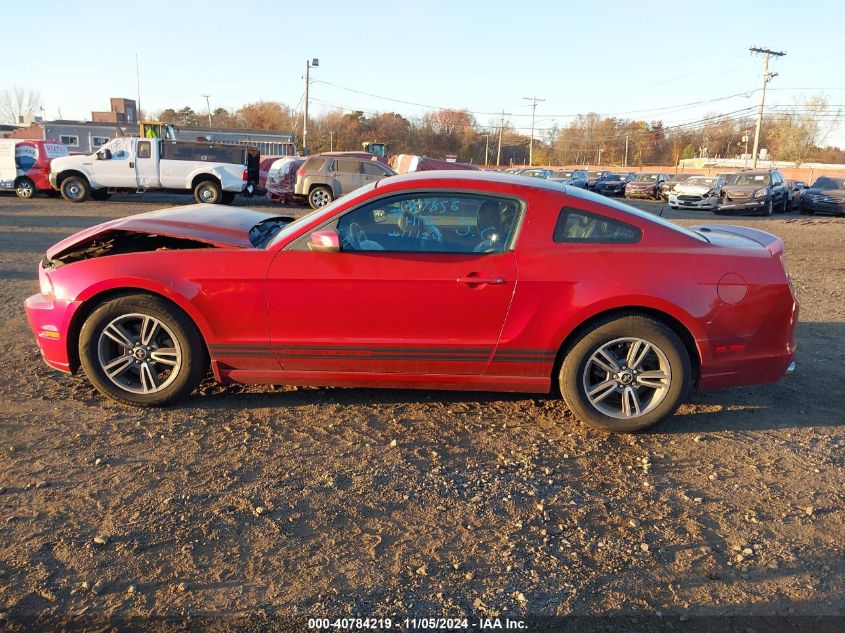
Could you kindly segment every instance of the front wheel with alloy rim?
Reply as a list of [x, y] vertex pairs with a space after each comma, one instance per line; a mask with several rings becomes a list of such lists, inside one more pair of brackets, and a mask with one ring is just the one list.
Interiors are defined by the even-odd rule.
[[206, 180], [205, 181], [199, 182], [194, 189], [194, 194], [195, 198], [198, 203], [217, 204], [221, 202], [222, 196], [222, 189], [218, 181]]
[[333, 196], [331, 188], [319, 186], [321, 187], [316, 187], [309, 192], [308, 200], [309, 204], [314, 210], [325, 206], [332, 202]]
[[105, 302], [95, 309], [82, 325], [79, 341], [79, 357], [86, 375], [97, 390], [108, 397], [121, 403], [136, 406], [161, 406], [185, 397], [193, 391], [206, 373], [208, 362], [207, 354], [198, 329], [186, 315], [166, 301], [150, 295], [128, 295]]
[[17, 181], [15, 191], [17, 196], [22, 199], [30, 199], [35, 195], [36, 189], [32, 180], [26, 177], [24, 177]]
[[770, 197], [766, 206], [763, 213], [764, 216], [772, 216], [774, 212], [774, 208], [773, 199]]
[[607, 432], [635, 432], [648, 427], [673, 414], [689, 391], [691, 382], [691, 367], [689, 355], [677, 334], [663, 323], [644, 316], [631, 315], [602, 321], [584, 333], [566, 353], [558, 378], [561, 391], [569, 408], [588, 426]]
[[60, 188], [61, 195], [66, 201], [77, 203], [83, 202], [89, 198], [90, 188], [86, 179], [80, 176], [69, 176], [62, 181]]

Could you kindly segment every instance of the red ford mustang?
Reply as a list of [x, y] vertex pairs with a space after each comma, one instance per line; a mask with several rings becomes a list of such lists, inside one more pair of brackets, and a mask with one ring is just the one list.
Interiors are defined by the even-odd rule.
[[39, 269], [41, 292], [25, 301], [29, 320], [47, 364], [68, 373], [81, 367], [97, 389], [116, 401], [138, 406], [163, 405], [190, 394], [210, 368], [219, 382], [481, 390], [544, 393], [559, 387], [569, 407], [588, 425], [608, 431], [638, 431], [674, 413], [693, 385], [702, 390], [777, 381], [792, 368], [798, 307], [782, 260], [784, 243], [773, 235], [752, 228], [712, 225], [688, 230], [604, 197], [536, 179], [479, 172], [425, 172], [379, 181], [298, 220], [241, 208], [200, 205], [163, 210], [111, 221], [80, 232], [50, 248]]

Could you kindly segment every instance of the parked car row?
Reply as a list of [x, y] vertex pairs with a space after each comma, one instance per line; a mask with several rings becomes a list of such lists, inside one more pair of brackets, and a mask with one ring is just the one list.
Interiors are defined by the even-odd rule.
[[594, 170], [578, 169], [554, 171], [538, 168], [509, 170], [513, 173], [548, 179], [564, 185], [591, 190], [606, 196], [623, 196], [629, 199], [664, 200], [672, 209], [710, 210], [719, 215], [746, 215], [751, 214], [770, 215], [797, 210], [807, 214], [822, 213], [845, 214], [845, 179], [822, 176], [809, 188], [803, 181], [786, 180], [778, 169], [746, 169], [738, 172], [712, 175], [686, 174], [668, 174], [661, 172], [612, 172], [608, 170]]

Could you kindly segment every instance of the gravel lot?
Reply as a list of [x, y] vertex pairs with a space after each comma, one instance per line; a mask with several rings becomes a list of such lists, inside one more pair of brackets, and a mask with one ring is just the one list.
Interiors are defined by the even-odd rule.
[[[83, 379], [65, 376], [42, 365], [21, 302], [37, 290], [36, 266], [46, 248], [66, 235], [106, 219], [190, 201], [186, 198], [148, 195], [73, 205], [57, 199], [0, 197], [0, 539], [0, 630], [73, 621], [83, 629], [138, 616], [209, 617], [259, 631], [284, 616], [373, 617], [570, 615], [648, 617], [692, 625], [701, 616], [752, 615], [845, 617], [845, 363], [845, 219], [789, 217], [741, 219], [785, 239], [789, 265], [802, 305], [796, 373], [779, 384], [694, 395], [674, 419], [637, 436], [609, 436], [584, 428], [558, 399], [493, 394], [203, 385], [203, 393], [170, 410], [133, 410], [104, 401]], [[714, 220], [711, 213], [663, 214], [685, 225]], [[660, 204], [639, 204], [656, 212]]]

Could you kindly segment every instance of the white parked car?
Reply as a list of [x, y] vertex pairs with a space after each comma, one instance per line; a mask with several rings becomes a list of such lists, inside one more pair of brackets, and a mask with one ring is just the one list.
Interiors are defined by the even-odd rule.
[[668, 203], [672, 209], [683, 208], [706, 209], [714, 209], [719, 200], [724, 180], [721, 176], [711, 176], [701, 175], [690, 177], [685, 181], [675, 186], [674, 190], [669, 195]]

